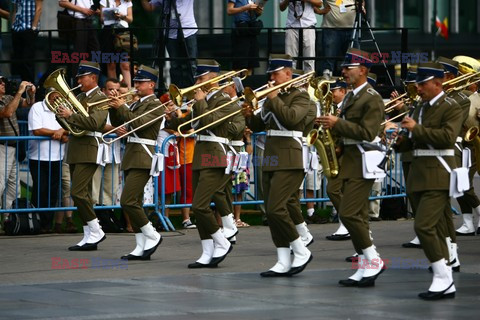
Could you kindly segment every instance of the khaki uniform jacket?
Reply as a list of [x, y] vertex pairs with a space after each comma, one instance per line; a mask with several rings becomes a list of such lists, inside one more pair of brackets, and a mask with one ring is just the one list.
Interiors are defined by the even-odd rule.
[[460, 105], [462, 112], [463, 120], [461, 129], [459, 132], [459, 136], [463, 138], [466, 132], [466, 128], [462, 125], [467, 121], [469, 114], [471, 102], [469, 98], [469, 97], [472, 93], [472, 92], [465, 90], [464, 90], [460, 92], [459, 91], [455, 91], [449, 94], [448, 96], [456, 101], [458, 105]]
[[[407, 138], [402, 140], [399, 146], [401, 151], [419, 149], [429, 149], [427, 144], [429, 144], [435, 149], [454, 149], [455, 141], [463, 122], [463, 113], [461, 107], [453, 100], [444, 95], [437, 100], [433, 106], [423, 104], [415, 109], [413, 118], [417, 123], [412, 132], [411, 138]], [[410, 167], [409, 175], [407, 181], [407, 189], [409, 193], [418, 192], [429, 190], [449, 190], [450, 175], [438, 159], [434, 156], [427, 156], [425, 157], [413, 157]], [[456, 167], [455, 156], [442, 157], [452, 170]], [[418, 123], [420, 111], [423, 107], [422, 125]]]
[[[313, 123], [316, 113], [312, 114], [312, 104], [308, 93], [303, 89], [293, 89], [285, 93], [280, 93], [277, 97], [271, 100], [267, 99], [263, 106], [265, 114], [271, 111], [283, 126], [288, 130], [299, 131], [303, 132], [307, 126], [313, 127]], [[266, 139], [262, 171], [294, 170], [303, 169], [303, 160], [302, 147], [295, 138], [287, 137], [281, 137], [267, 136]], [[265, 124], [261, 118], [261, 112], [248, 120], [247, 125], [253, 132], [260, 132], [266, 130], [280, 130], [273, 118]]]
[[[219, 142], [196, 141], [192, 166], [192, 170], [197, 170], [217, 168], [226, 168], [227, 164], [226, 157], [226, 153], [229, 149], [227, 145], [221, 146]], [[217, 91], [206, 101], [205, 99], [196, 102], [193, 107], [193, 112], [188, 116], [184, 118], [172, 118], [168, 127], [176, 131], [179, 125], [195, 117], [226, 103], [231, 101], [230, 97], [221, 91]], [[215, 121], [231, 114], [238, 109], [238, 105], [234, 104], [230, 104], [200, 119], [196, 127], [200, 128]], [[228, 118], [224, 121], [222, 121], [208, 128], [215, 136], [229, 139], [229, 125], [232, 118]], [[209, 135], [204, 129], [199, 135]]]
[[[228, 138], [232, 141], [243, 141], [245, 128], [246, 126], [245, 119], [241, 112], [238, 112], [237, 114], [232, 117], [229, 121], [229, 127]], [[241, 106], [235, 103], [235, 112], [241, 110]], [[241, 152], [242, 147], [234, 147], [234, 148], [237, 152]]]
[[[124, 105], [117, 109], [110, 108], [110, 118], [113, 126], [119, 126], [126, 122], [135, 118], [160, 105], [160, 101], [153, 94], [140, 103], [140, 99], [129, 107]], [[152, 158], [140, 143], [127, 142], [121, 166], [121, 170], [138, 169], [151, 169]], [[140, 138], [154, 140], [156, 141], [160, 128], [161, 120], [153, 121], [163, 115], [165, 108], [157, 108], [156, 110], [149, 113], [130, 123], [127, 130], [131, 130], [141, 126], [150, 121], [153, 122], [134, 132]], [[155, 152], [155, 146], [145, 145], [153, 156]], [[132, 133], [129, 137], [136, 137]]]
[[[384, 120], [384, 104], [382, 99], [378, 92], [374, 90], [370, 84], [368, 84], [353, 97], [352, 94], [348, 94], [345, 99], [340, 118], [333, 128], [333, 132], [341, 137], [346, 138], [363, 141], [372, 141], [377, 135], [380, 129], [382, 121]], [[354, 178], [363, 178], [362, 157], [361, 153], [356, 145], [344, 145], [343, 154], [342, 166], [339, 173], [339, 178], [343, 179]]]
[[[78, 137], [70, 135], [68, 145], [66, 162], [70, 164], [83, 163], [96, 163], [99, 142], [98, 138], [86, 135]], [[101, 110], [97, 107], [88, 108], [89, 117], [84, 117], [83, 115], [75, 113], [65, 120], [70, 124], [82, 130], [86, 130], [92, 132], [102, 132], [103, 129], [106, 123], [108, 112], [107, 110]], [[77, 96], [77, 100], [84, 105], [88, 103], [96, 102], [107, 98], [98, 87], [87, 97], [85, 92], [83, 92]]]

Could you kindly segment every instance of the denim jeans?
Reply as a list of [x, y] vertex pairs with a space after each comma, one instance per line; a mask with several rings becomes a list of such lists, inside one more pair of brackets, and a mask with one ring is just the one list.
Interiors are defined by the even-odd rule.
[[[331, 71], [335, 73], [336, 69], [336, 61], [335, 57], [341, 57], [343, 58], [349, 46], [352, 39], [353, 34], [353, 30], [348, 30], [324, 29], [322, 39], [322, 46], [324, 51], [323, 55], [328, 58], [322, 61], [321, 66], [320, 74], [322, 74], [325, 69], [329, 69]], [[358, 46], [354, 44], [354, 47], [358, 47]]]
[[[198, 54], [197, 43], [197, 35], [193, 34], [185, 39], [185, 46], [179, 39], [168, 39], [167, 44], [167, 48], [170, 58], [187, 58], [193, 59], [189, 61], [185, 60], [170, 60], [171, 65], [170, 72], [171, 83], [176, 85], [180, 88], [185, 88], [194, 84], [193, 74], [195, 74], [196, 66], [196, 59]], [[184, 52], [186, 48], [187, 52]]]

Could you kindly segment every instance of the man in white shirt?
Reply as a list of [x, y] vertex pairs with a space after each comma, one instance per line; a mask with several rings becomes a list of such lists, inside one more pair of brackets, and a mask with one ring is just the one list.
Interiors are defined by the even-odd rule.
[[[142, 7], [147, 11], [153, 11], [157, 8], [163, 12], [166, 30], [168, 30], [166, 45], [169, 57], [175, 59], [170, 61], [171, 66], [170, 71], [171, 82], [181, 88], [189, 87], [195, 83], [193, 76], [196, 68], [196, 59], [198, 55], [197, 42], [197, 34], [198, 30], [194, 14], [194, 0], [150, 0], [142, 0]], [[177, 58], [181, 58], [181, 60], [174, 60]], [[190, 59], [187, 62], [186, 58]]]
[[[280, 0], [279, 7], [281, 11], [285, 11], [288, 7], [288, 13], [286, 25], [285, 46], [285, 53], [293, 57], [298, 57], [299, 51], [299, 46], [303, 45], [303, 56], [308, 57], [315, 57], [315, 27], [317, 22], [314, 10], [314, 7], [322, 7], [322, 0]], [[315, 64], [314, 60], [305, 60], [303, 63], [303, 67], [296, 67], [294, 62], [293, 68], [303, 69], [305, 72], [314, 71], [315, 69]], [[302, 28], [303, 36], [303, 43], [299, 44], [300, 28]]]
[[[29, 167], [33, 182], [31, 202], [37, 208], [57, 207], [59, 200], [58, 194], [61, 177], [61, 172], [62, 160], [64, 156], [65, 142], [68, 140], [66, 131], [59, 125], [55, 118], [55, 114], [46, 106], [45, 101], [34, 103], [28, 114], [28, 125], [29, 135], [50, 137], [54, 140], [30, 140], [28, 149]], [[40, 212], [42, 232], [49, 232], [52, 227], [52, 223], [54, 215], [53, 211], [47, 212]]]

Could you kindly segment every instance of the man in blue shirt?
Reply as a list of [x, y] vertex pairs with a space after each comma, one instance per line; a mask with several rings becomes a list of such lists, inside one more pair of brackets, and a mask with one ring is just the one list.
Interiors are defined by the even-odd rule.
[[34, 82], [35, 78], [34, 66], [35, 42], [38, 34], [37, 30], [38, 30], [42, 7], [43, 0], [12, 0], [13, 7], [11, 16], [12, 18], [12, 38], [13, 58], [20, 61], [16, 63], [12, 63], [12, 74], [18, 74], [22, 80]]

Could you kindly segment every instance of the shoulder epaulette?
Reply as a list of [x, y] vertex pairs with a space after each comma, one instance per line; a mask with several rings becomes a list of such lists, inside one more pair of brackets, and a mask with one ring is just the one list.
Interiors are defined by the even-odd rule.
[[372, 88], [368, 88], [367, 91], [369, 94], [374, 95], [380, 95], [376, 90]]

